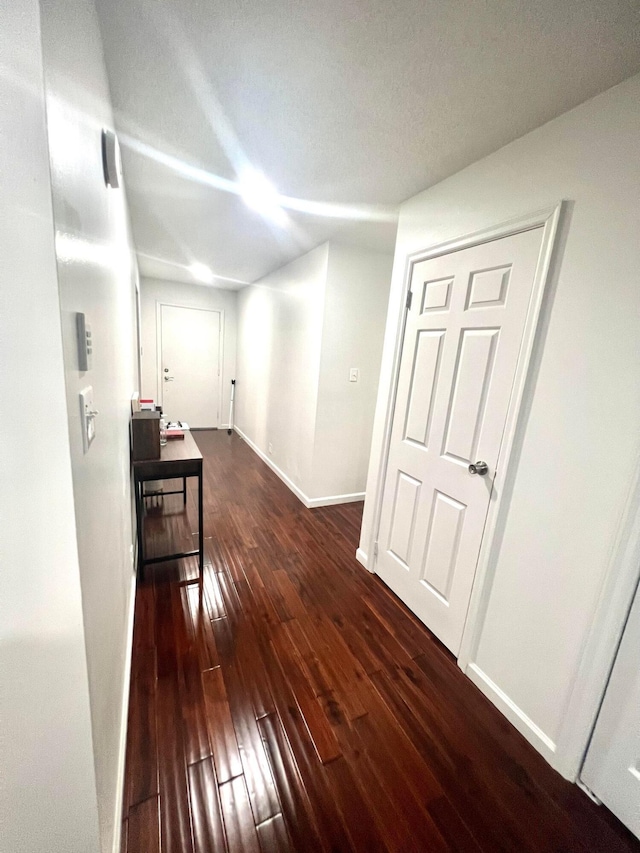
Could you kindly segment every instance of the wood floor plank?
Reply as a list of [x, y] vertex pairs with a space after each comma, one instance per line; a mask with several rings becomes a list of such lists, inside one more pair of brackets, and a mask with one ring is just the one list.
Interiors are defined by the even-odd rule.
[[359, 782], [352, 768], [343, 756], [327, 765], [326, 772], [331, 789], [335, 794], [343, 818], [344, 824], [354, 850], [372, 853], [386, 853], [390, 850], [386, 841], [377, 830], [371, 810], [361, 790]]
[[449, 847], [428, 813], [428, 805], [440, 792], [440, 786], [403, 735], [395, 729], [389, 730], [384, 719], [375, 718], [373, 710], [369, 715], [354, 721], [349, 732], [359, 743], [376, 765], [386, 767], [382, 783], [396, 812], [401, 808], [412, 829], [412, 836], [424, 849], [446, 853]]
[[[206, 430], [195, 435], [203, 455], [205, 563], [201, 578], [195, 558], [150, 567], [136, 594], [124, 802], [122, 850], [132, 853], [308, 853], [424, 853], [640, 853], [640, 844], [608, 813], [555, 773], [461, 671], [450, 654], [377, 577], [365, 572], [354, 558], [362, 516], [362, 503], [308, 510], [236, 435]], [[145, 531], [149, 554], [193, 546], [197, 529], [197, 489], [188, 483], [186, 510], [179, 495], [150, 500]]]
[[238, 748], [232, 717], [221, 667], [202, 672], [202, 679], [206, 709], [207, 721], [217, 777], [220, 784], [228, 781], [242, 773], [242, 765]]
[[308, 793], [305, 788], [292, 750], [277, 715], [271, 714], [260, 719], [259, 724], [267, 749], [274, 778], [276, 782], [286, 821], [296, 850], [319, 850], [322, 846], [314, 823], [313, 812]]
[[282, 814], [278, 814], [273, 817], [265, 821], [256, 827], [260, 846], [262, 853], [293, 853], [291, 842]]
[[203, 584], [204, 592], [207, 602], [209, 618], [211, 620], [223, 617], [227, 615], [225, 609], [222, 593], [218, 580], [218, 571], [209, 571], [204, 574]]
[[127, 823], [126, 846], [127, 853], [160, 853], [159, 797], [155, 796], [137, 804], [130, 810]]
[[263, 740], [255, 716], [249, 693], [237, 665], [226, 666], [223, 673], [226, 688], [248, 795], [256, 824], [262, 823], [280, 813], [281, 808]]
[[239, 853], [260, 853], [260, 846], [243, 775], [238, 776], [221, 785], [219, 789], [222, 809], [227, 837], [229, 850]]
[[179, 684], [180, 673], [177, 648], [174, 638], [175, 623], [170, 585], [163, 585], [156, 588], [157, 609], [156, 613], [157, 695], [156, 711], [158, 748], [158, 775], [159, 781], [162, 853], [192, 853], [191, 820], [183, 732], [183, 723]]
[[141, 647], [134, 653], [132, 665], [130, 701], [127, 734], [127, 762], [128, 772], [125, 777], [125, 813], [135, 805], [159, 793], [156, 718], [156, 651], [154, 647]]
[[409, 735], [419, 751], [428, 760], [430, 768], [446, 792], [447, 796], [464, 818], [474, 838], [478, 840], [483, 851], [506, 853], [519, 847], [526, 849], [528, 844], [524, 839], [520, 844], [512, 835], [510, 826], [503, 818], [493, 799], [491, 785], [482, 787], [475, 780], [473, 769], [466, 756], [456, 750], [452, 753], [442, 738], [442, 732], [431, 720], [423, 718], [419, 711], [407, 704], [402, 694], [384, 672], [377, 672], [372, 677], [377, 687], [392, 711], [399, 726]]
[[226, 853], [227, 847], [217, 780], [212, 758], [208, 758], [190, 766], [188, 770], [194, 843], [194, 853]]
[[338, 757], [341, 753], [338, 742], [321, 705], [316, 701], [312, 687], [306, 679], [300, 659], [283, 629], [274, 635], [272, 642], [274, 657], [285, 679], [289, 684], [312, 743], [321, 762], [326, 763]]
[[220, 664], [210, 613], [203, 585], [199, 584], [184, 584], [180, 588], [183, 599], [183, 606], [190, 616], [190, 625], [188, 629], [191, 635], [191, 641], [196, 643], [199, 665], [201, 671], [214, 668]]
[[192, 629], [193, 625], [188, 600], [184, 594], [185, 586], [172, 587], [174, 615], [174, 636], [179, 668], [178, 684], [185, 755], [187, 765], [197, 762], [211, 755], [211, 749], [207, 724], [198, 647], [198, 637]]
[[[329, 788], [325, 772], [295, 698], [278, 662], [269, 657], [265, 657], [277, 710], [272, 730], [281, 737], [281, 743], [287, 743], [304, 791], [311, 806], [313, 823], [317, 828], [317, 833], [321, 850], [350, 850], [350, 845], [342, 816]], [[289, 826], [292, 836], [294, 830]], [[288, 821], [286, 809], [284, 815]], [[281, 802], [285, 802], [280, 794]]]
[[461, 816], [454, 808], [448, 797], [443, 795], [429, 801], [427, 807], [430, 817], [438, 828], [440, 833], [445, 840], [451, 851], [458, 853], [481, 853], [485, 848], [481, 847]]

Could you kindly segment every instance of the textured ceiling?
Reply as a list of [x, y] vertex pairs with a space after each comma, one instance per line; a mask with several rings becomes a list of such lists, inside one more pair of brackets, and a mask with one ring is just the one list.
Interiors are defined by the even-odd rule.
[[[99, 10], [141, 273], [190, 281], [186, 267], [196, 260], [229, 279], [251, 282], [329, 238], [391, 251], [395, 234], [394, 209], [400, 202], [561, 113], [640, 70], [640, 0], [255, 0], [98, 0]], [[247, 163], [263, 172], [285, 197], [342, 206], [337, 217], [288, 209], [285, 227], [270, 224], [229, 189]]]

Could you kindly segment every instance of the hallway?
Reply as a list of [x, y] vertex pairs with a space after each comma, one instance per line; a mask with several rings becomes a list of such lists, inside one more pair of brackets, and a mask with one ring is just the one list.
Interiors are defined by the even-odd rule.
[[[200, 586], [195, 559], [151, 567], [137, 590], [130, 699], [122, 849], [128, 853], [171, 853], [305, 851], [567, 851], [639, 851], [640, 845], [611, 815], [554, 772], [458, 669], [452, 657], [374, 576], [368, 574], [354, 559], [363, 505], [355, 503], [309, 511], [237, 436], [214, 431], [194, 433], [204, 457], [205, 572]], [[197, 517], [192, 486], [185, 515], [180, 496], [148, 501], [147, 540], [150, 554], [191, 543]]]

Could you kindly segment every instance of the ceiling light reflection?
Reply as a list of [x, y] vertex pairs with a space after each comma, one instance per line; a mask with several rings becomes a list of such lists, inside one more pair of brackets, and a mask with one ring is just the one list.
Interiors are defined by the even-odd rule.
[[244, 169], [238, 181], [225, 178], [186, 163], [179, 158], [165, 153], [124, 133], [120, 140], [122, 145], [166, 167], [188, 179], [203, 185], [241, 196], [249, 206], [276, 222], [284, 216], [283, 208], [314, 216], [355, 221], [387, 223], [396, 222], [398, 217], [398, 206], [370, 205], [336, 204], [302, 199], [278, 194], [275, 188], [262, 173], [252, 168]]
[[203, 263], [195, 262], [187, 266], [189, 271], [197, 281], [208, 284], [212, 283], [214, 278], [213, 271]]
[[280, 205], [280, 196], [271, 182], [260, 172], [250, 167], [242, 171], [237, 185], [240, 195], [247, 206], [259, 213], [266, 218], [280, 225], [286, 225], [286, 216]]
[[242, 285], [247, 285], [251, 282], [217, 274], [204, 264], [198, 262], [194, 262], [190, 264], [179, 263], [144, 252], [138, 250], [137, 256], [154, 262], [158, 264], [173, 267], [187, 272], [196, 278], [199, 272], [204, 274], [204, 270], [209, 277], [206, 282], [202, 278], [203, 283], [212, 283], [217, 280]]

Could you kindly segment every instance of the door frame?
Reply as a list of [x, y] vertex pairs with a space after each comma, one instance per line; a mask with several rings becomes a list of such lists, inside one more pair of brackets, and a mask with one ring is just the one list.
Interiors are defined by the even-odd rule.
[[163, 306], [182, 309], [204, 311], [219, 314], [219, 319], [218, 377], [219, 381], [218, 398], [218, 413], [216, 429], [221, 429], [223, 405], [224, 369], [224, 309], [213, 309], [164, 301], [156, 300], [156, 361], [157, 383], [157, 400], [162, 405], [162, 310]]
[[[565, 201], [521, 217], [406, 255], [401, 307], [399, 313], [382, 440], [382, 448], [375, 487], [373, 520], [368, 548], [368, 569], [375, 573], [384, 486], [386, 480], [392, 427], [397, 395], [400, 364], [408, 312], [407, 301], [414, 264], [537, 228], [542, 228], [541, 246], [522, 336], [488, 510], [457, 664], [475, 681], [472, 663], [479, 641], [493, 578], [492, 552], [497, 530], [504, 520], [509, 503], [504, 496], [510, 481], [510, 464], [517, 436], [520, 412], [532, 397], [532, 389], [528, 381], [543, 301], [550, 277], [560, 224], [566, 205]], [[513, 723], [512, 709], [490, 697]]]
[[582, 653], [574, 686], [571, 692], [563, 724], [557, 739], [563, 746], [559, 756], [564, 766], [556, 768], [570, 779], [579, 778], [588, 750], [591, 736], [597, 720], [640, 580], [640, 453], [637, 458], [627, 497], [592, 621]]

